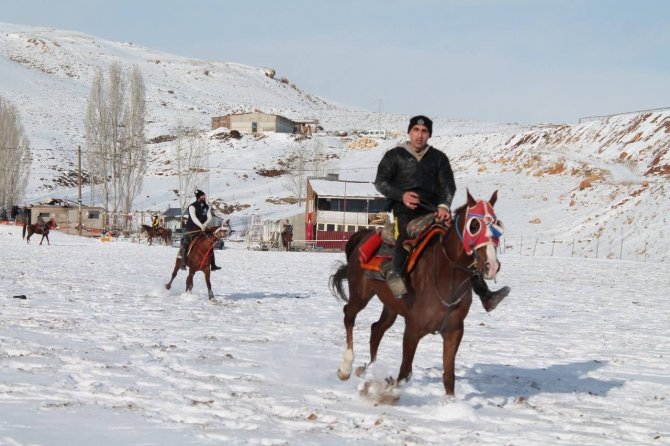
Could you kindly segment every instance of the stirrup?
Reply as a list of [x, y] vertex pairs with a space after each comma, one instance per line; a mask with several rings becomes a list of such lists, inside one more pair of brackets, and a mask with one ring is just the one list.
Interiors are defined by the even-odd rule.
[[397, 273], [391, 270], [387, 275], [386, 282], [391, 291], [397, 299], [402, 298], [403, 295], [407, 293], [407, 290], [403, 278]]

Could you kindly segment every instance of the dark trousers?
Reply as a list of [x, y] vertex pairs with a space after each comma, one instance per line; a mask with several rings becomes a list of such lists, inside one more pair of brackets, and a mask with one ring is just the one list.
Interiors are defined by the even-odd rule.
[[400, 274], [404, 273], [404, 269], [409, 255], [409, 253], [403, 246], [404, 241], [408, 239], [407, 226], [410, 221], [423, 215], [425, 215], [425, 212], [404, 212], [394, 215], [395, 220], [396, 238], [392, 269], [395, 273]]

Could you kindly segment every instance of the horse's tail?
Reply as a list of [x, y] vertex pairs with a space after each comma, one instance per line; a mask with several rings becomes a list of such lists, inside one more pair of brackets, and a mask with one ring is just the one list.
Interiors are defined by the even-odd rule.
[[333, 295], [338, 299], [344, 302], [348, 302], [348, 297], [345, 292], [343, 282], [347, 279], [348, 269], [348, 265], [345, 263], [340, 263], [340, 264], [335, 273], [330, 277], [329, 282], [329, 287]]
[[25, 222], [23, 225], [22, 234], [22, 238], [25, 239], [26, 233], [27, 228], [26, 230], [27, 225]]

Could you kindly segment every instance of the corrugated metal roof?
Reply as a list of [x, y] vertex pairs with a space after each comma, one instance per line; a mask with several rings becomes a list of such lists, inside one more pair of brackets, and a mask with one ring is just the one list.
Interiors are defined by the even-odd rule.
[[349, 197], [352, 198], [385, 198], [375, 188], [373, 183], [369, 182], [355, 182], [336, 180], [338, 181], [319, 179], [309, 179], [310, 184], [315, 193], [321, 198]]

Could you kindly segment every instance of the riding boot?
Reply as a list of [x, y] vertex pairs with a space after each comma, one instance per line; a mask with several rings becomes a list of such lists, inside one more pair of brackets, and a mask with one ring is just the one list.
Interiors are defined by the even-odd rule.
[[404, 270], [409, 253], [404, 248], [401, 243], [396, 243], [391, 269], [386, 276], [386, 282], [392, 292], [396, 298], [401, 298], [407, 291], [404, 279]]
[[499, 303], [510, 293], [510, 289], [507, 285], [496, 291], [491, 291], [481, 274], [474, 274], [471, 279], [471, 282], [473, 290], [479, 297], [486, 312], [489, 312], [496, 308]]
[[211, 258], [210, 267], [211, 271], [214, 271], [222, 269], [222, 268], [217, 266], [215, 262], [215, 256], [213, 252]]
[[181, 261], [180, 269], [182, 270], [186, 270], [186, 246], [182, 244], [179, 249], [178, 256], [177, 256]]

